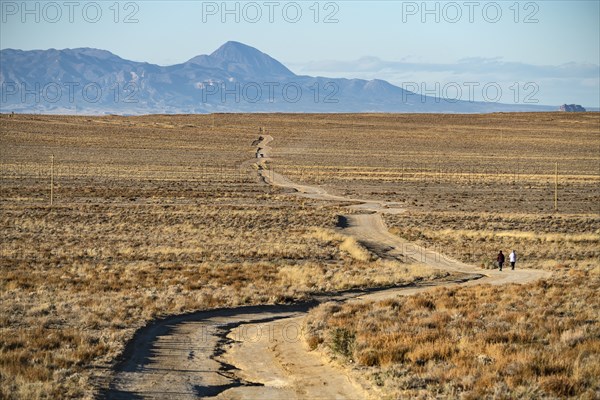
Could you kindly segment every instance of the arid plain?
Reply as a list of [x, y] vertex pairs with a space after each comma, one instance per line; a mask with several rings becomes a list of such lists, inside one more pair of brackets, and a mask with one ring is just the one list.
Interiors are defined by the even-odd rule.
[[[0, 115], [2, 242], [0, 271], [0, 397], [10, 399], [55, 398], [93, 398], [108, 386], [113, 369], [135, 332], [157, 318], [219, 308], [308, 301], [319, 295], [347, 290], [410, 285], [442, 286], [465, 275], [391, 253], [379, 243], [346, 233], [342, 216], [367, 215], [370, 211], [346, 207], [359, 198], [393, 204], [403, 212], [381, 214], [389, 234], [468, 264], [484, 275], [492, 273], [497, 250], [518, 251], [517, 269], [543, 271], [545, 278], [526, 283], [453, 285], [395, 298], [322, 304], [303, 317], [305, 348], [355, 379], [376, 398], [421, 397], [600, 398], [600, 300], [600, 113], [524, 113], [477, 115], [349, 114], [232, 114], [123, 117]], [[298, 191], [269, 175], [327, 192], [331, 198], [297, 195]], [[253, 141], [265, 133], [272, 137], [267, 161], [258, 162]]]

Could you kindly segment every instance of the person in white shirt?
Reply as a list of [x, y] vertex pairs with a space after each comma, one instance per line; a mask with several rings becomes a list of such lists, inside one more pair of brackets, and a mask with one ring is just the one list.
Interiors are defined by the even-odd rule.
[[517, 255], [515, 250], [511, 250], [513, 251], [509, 254], [509, 261], [511, 265], [511, 269], [514, 270], [517, 259]]

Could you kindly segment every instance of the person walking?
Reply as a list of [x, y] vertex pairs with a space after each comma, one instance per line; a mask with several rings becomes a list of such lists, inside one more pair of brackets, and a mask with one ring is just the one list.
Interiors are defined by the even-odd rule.
[[503, 265], [505, 261], [505, 257], [502, 251], [500, 249], [498, 256], [497, 255], [497, 260], [499, 268], [499, 271], [502, 271]]
[[515, 265], [517, 260], [517, 255], [515, 250], [511, 250], [513, 251], [509, 254], [509, 261], [511, 265], [511, 270], [513, 270], [515, 269]]

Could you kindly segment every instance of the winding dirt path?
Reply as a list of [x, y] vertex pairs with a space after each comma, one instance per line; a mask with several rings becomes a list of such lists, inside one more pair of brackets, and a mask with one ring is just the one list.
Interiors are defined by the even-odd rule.
[[[429, 290], [432, 286], [413, 286], [364, 292], [352, 291], [335, 295], [323, 295], [308, 303], [289, 305], [272, 305], [213, 310], [172, 317], [157, 321], [138, 331], [126, 348], [121, 362], [116, 368], [108, 389], [101, 393], [101, 398], [118, 399], [285, 399], [329, 400], [338, 399], [368, 399], [372, 389], [362, 378], [326, 360], [318, 352], [309, 352], [302, 338], [302, 319], [309, 309], [324, 301], [354, 301], [377, 300]], [[269, 168], [272, 137], [264, 134], [252, 144], [256, 149], [254, 164], [265, 183], [290, 189], [307, 198], [355, 204], [347, 207], [364, 212], [340, 216], [339, 229], [345, 234], [355, 238], [381, 257], [420, 262], [439, 269], [462, 273], [465, 278], [454, 282], [444, 282], [444, 286], [458, 285], [524, 283], [550, 276], [544, 271], [519, 269], [512, 271], [483, 270], [447, 257], [432, 249], [427, 249], [390, 234], [382, 218], [382, 213], [403, 213], [402, 207], [395, 203], [350, 198], [332, 195], [320, 187], [297, 184]]]

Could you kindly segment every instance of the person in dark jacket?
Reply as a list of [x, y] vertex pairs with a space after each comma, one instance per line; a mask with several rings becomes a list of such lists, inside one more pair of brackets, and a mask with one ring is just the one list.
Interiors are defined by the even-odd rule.
[[499, 265], [499, 270], [502, 271], [502, 268], [505, 261], [505, 257], [501, 250], [500, 250], [498, 255], [497, 257], [498, 267]]

